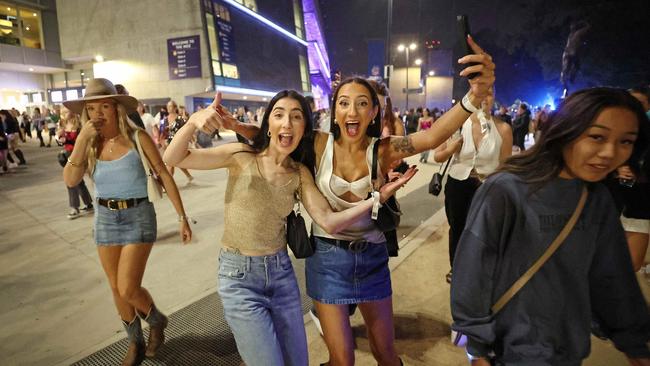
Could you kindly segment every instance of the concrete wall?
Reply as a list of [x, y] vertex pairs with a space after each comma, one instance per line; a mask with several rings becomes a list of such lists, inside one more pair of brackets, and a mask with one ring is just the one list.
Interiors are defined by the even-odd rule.
[[[206, 91], [207, 87], [211, 86], [206, 39], [204, 34], [199, 1], [175, 0], [140, 0], [136, 1], [120, 0], [57, 0], [57, 8], [62, 57], [69, 62], [87, 62], [97, 54], [101, 54], [107, 61], [93, 65], [95, 77], [105, 77], [116, 83], [123, 83], [135, 98], [145, 99], [170, 97], [182, 103], [185, 95]], [[202, 78], [170, 80], [168, 73], [167, 50], [167, 39], [192, 35], [200, 35], [201, 42]]]
[[[406, 107], [406, 95], [403, 89], [406, 89], [406, 68], [395, 68], [392, 76], [390, 80], [390, 94], [393, 106], [399, 108], [403, 111]], [[409, 89], [419, 88], [421, 79], [421, 67], [411, 67], [408, 71], [408, 76], [409, 80], [408, 83]], [[409, 94], [409, 98], [408, 108], [416, 108], [425, 104], [425, 97], [424, 92], [419, 94]]]
[[454, 83], [453, 76], [434, 76], [426, 78], [426, 106], [430, 109], [436, 108], [448, 110], [452, 105], [453, 81]]

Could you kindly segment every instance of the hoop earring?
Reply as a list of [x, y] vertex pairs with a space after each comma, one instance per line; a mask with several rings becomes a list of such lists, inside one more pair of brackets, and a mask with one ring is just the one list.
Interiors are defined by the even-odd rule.
[[267, 136], [270, 137], [271, 137], [271, 132], [269, 131], [267, 131]]
[[373, 119], [371, 123], [370, 124], [370, 125], [374, 125], [375, 124], [375, 120]]

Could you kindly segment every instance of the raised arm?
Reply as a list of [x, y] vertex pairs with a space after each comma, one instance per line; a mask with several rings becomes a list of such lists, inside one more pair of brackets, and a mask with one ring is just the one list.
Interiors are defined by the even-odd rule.
[[[389, 166], [393, 161], [411, 156], [426, 150], [434, 149], [448, 139], [453, 133], [459, 129], [470, 114], [462, 107], [459, 102], [436, 121], [431, 128], [405, 136], [391, 136], [388, 143], [382, 143], [380, 150], [380, 156], [383, 166]], [[464, 64], [475, 61], [477, 65], [467, 67], [461, 71], [460, 75], [464, 76], [476, 72], [481, 73], [470, 81], [470, 90], [468, 94], [469, 102], [478, 109], [483, 99], [487, 96], [495, 81], [494, 72], [495, 66], [491, 57], [486, 53], [468, 35], [468, 42], [475, 54], [463, 56], [458, 62]]]
[[63, 177], [65, 184], [69, 187], [74, 187], [80, 183], [87, 168], [87, 155], [88, 145], [92, 143], [96, 138], [99, 124], [103, 120], [95, 119], [91, 119], [84, 123], [75, 143], [74, 148], [63, 171]]
[[252, 141], [259, 132], [259, 126], [253, 123], [242, 123], [232, 116], [221, 104], [222, 95], [219, 91], [215, 96], [215, 99], [210, 107], [214, 108], [217, 112], [216, 118], [221, 127], [231, 130]]
[[[334, 234], [346, 228], [363, 216], [369, 215], [372, 209], [374, 202], [373, 198], [366, 199], [360, 204], [345, 210], [338, 212], [333, 211], [326, 199], [315, 185], [313, 178], [307, 169], [302, 165], [300, 165], [301, 184], [302, 186], [301, 201], [308, 212], [311, 218], [329, 234]], [[417, 171], [414, 165], [408, 169], [399, 179], [393, 182], [385, 184], [380, 190], [380, 202], [384, 202], [412, 178]]]
[[197, 130], [201, 130], [210, 135], [221, 126], [219, 115], [215, 107], [220, 101], [220, 93], [210, 106], [200, 111], [193, 114], [185, 125], [178, 131], [165, 151], [163, 158], [164, 162], [168, 165], [182, 168], [202, 170], [222, 168], [227, 167], [232, 161], [232, 155], [237, 152], [242, 151], [252, 151], [252, 148], [244, 144], [236, 143], [221, 145], [213, 148], [203, 149], [189, 149], [190, 142]]

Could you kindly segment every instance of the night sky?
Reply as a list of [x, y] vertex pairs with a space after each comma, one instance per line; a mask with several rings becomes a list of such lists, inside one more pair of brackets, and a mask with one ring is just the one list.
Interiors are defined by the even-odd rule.
[[[475, 39], [494, 57], [497, 67], [497, 99], [508, 104], [519, 98], [537, 105], [559, 96], [562, 90], [559, 80], [562, 56], [571, 22], [586, 19], [591, 25], [590, 32], [580, 50], [581, 68], [572, 90], [599, 85], [617, 86], [626, 88], [650, 83], [650, 0], [575, 0], [553, 1], [529, 0], [393, 0], [393, 23], [391, 31], [391, 63], [398, 67], [404, 66], [404, 56], [395, 50], [397, 44], [415, 40], [421, 47], [411, 56], [426, 58], [424, 42], [432, 39], [441, 41], [440, 48], [454, 48], [456, 37], [455, 14], [468, 14]], [[332, 67], [341, 70], [344, 75], [367, 74], [367, 41], [386, 38], [388, 0], [319, 0]]]

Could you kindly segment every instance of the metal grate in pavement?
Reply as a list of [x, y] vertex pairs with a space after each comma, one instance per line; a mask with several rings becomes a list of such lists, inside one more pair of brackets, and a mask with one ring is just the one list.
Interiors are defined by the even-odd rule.
[[[214, 293], [203, 298], [174, 313], [169, 316], [169, 325], [166, 331], [166, 344], [159, 350], [155, 359], [146, 359], [142, 365], [170, 366], [175, 365], [185, 365], [200, 366], [204, 365], [237, 366], [241, 365], [241, 359], [237, 351], [235, 340], [224, 317], [223, 308], [218, 294]], [[127, 339], [125, 338], [104, 348], [73, 364], [75, 366], [96, 366], [119, 365], [128, 347]], [[306, 295], [304, 273], [304, 260], [294, 260], [293, 264], [300, 288], [302, 299], [303, 313], [307, 313], [311, 306], [311, 299]], [[145, 340], [149, 331], [145, 330]]]

